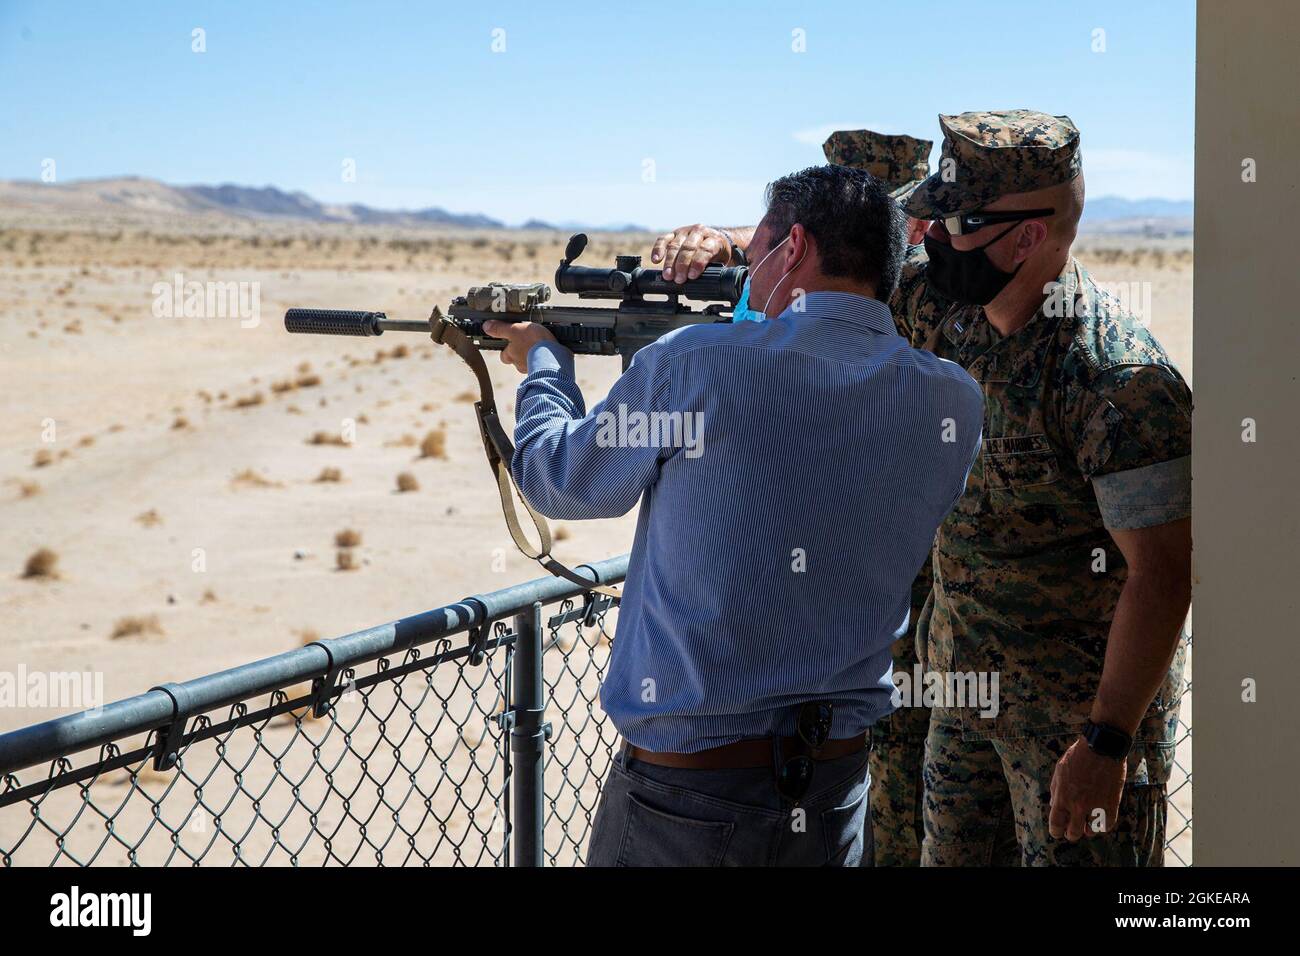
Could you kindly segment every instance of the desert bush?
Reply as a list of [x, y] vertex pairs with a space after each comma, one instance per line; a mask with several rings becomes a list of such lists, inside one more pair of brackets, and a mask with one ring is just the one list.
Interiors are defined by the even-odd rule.
[[420, 445], [421, 457], [443, 459], [447, 458], [446, 449], [446, 435], [445, 428], [441, 426], [428, 432]]
[[52, 549], [42, 547], [35, 552], [26, 560], [22, 577], [32, 579], [56, 579], [60, 576], [57, 568], [58, 556]]
[[149, 636], [160, 636], [165, 633], [156, 614], [147, 616], [129, 616], [121, 618], [116, 622], [110, 635], [110, 639], [119, 639], [128, 637]]

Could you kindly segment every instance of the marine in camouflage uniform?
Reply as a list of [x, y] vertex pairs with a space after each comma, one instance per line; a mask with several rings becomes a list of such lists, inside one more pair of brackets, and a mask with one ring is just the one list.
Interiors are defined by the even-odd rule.
[[[1107, 529], [1140, 529], [1190, 516], [1190, 390], [1161, 347], [1072, 257], [1034, 317], [1005, 338], [990, 325], [981, 306], [954, 305], [931, 289], [923, 250], [913, 248], [891, 307], [900, 331], [913, 345], [958, 363], [984, 388], [986, 403], [983, 443], [963, 496], [938, 531], [933, 552], [933, 586], [917, 622], [927, 671], [998, 673], [999, 713], [989, 720], [971, 708], [937, 707], [932, 711], [925, 758], [924, 865], [1002, 864], [1159, 865], [1163, 857], [1166, 785], [1171, 768], [1186, 648], [1180, 647], [1134, 738], [1118, 819], [1105, 834], [1071, 844], [1048, 834], [1050, 783], [1057, 762], [1076, 737], [1097, 695], [1109, 631], [1126, 577], [1126, 562]], [[1068, 118], [1019, 110], [940, 117], [945, 136], [940, 171], [905, 197], [907, 214], [925, 221], [979, 209], [996, 198], [1069, 182], [1082, 169], [1077, 130]]]
[[[868, 760], [871, 780], [870, 802], [875, 866], [919, 866], [923, 836], [923, 801], [922, 768], [931, 710], [923, 706], [907, 706], [902, 707], [873, 725], [873, 749]], [[870, 130], [836, 131], [824, 143], [824, 153], [829, 163], [863, 169], [894, 188], [891, 195], [901, 201], [929, 175], [928, 159], [933, 141], [902, 135], [885, 135]], [[918, 657], [914, 630], [895, 642], [893, 650], [895, 672], [911, 674]], [[911, 621], [917, 623], [932, 587], [932, 567], [928, 558], [913, 587]]]

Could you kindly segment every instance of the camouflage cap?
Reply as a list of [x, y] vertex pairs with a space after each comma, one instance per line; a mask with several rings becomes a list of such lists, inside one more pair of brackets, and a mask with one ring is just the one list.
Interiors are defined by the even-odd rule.
[[825, 142], [823, 148], [828, 162], [865, 170], [891, 187], [894, 198], [900, 201], [929, 174], [928, 159], [933, 143], [929, 140], [918, 139], [907, 135], [886, 135], [869, 130], [835, 131]]
[[1068, 116], [1054, 116], [1030, 110], [976, 111], [938, 117], [944, 134], [939, 170], [908, 195], [903, 208], [916, 219], [932, 219], [975, 210], [1001, 196], [1031, 191], [1071, 181], [1082, 171], [1078, 129]]

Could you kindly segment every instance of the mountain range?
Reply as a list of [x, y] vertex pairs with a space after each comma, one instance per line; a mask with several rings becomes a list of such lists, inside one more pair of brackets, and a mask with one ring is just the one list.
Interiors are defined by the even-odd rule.
[[[0, 204], [5, 207], [88, 216], [104, 215], [232, 217], [243, 220], [297, 221], [414, 227], [485, 229], [511, 228], [499, 220], [479, 213], [456, 213], [437, 207], [409, 210], [382, 210], [362, 204], [334, 204], [321, 202], [300, 191], [288, 192], [272, 186], [252, 187], [233, 184], [178, 186], [143, 177], [122, 177], [52, 184], [26, 180], [0, 182]], [[1106, 195], [1088, 200], [1082, 226], [1085, 231], [1190, 233], [1193, 203], [1160, 199], [1128, 199]], [[635, 224], [598, 225], [570, 222], [553, 223], [531, 218], [515, 229], [552, 230], [648, 231]]]

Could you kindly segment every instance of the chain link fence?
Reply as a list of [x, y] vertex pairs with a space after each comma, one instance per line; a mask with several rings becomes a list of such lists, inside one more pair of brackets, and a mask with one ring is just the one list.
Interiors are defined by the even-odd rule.
[[1186, 679], [1181, 704], [1175, 749], [1174, 764], [1170, 781], [1167, 786], [1166, 866], [1190, 866], [1192, 862], [1192, 802], [1193, 798], [1192, 775], [1192, 635], [1190, 629], [1183, 632], [1188, 649], [1186, 659]]
[[[603, 780], [617, 749], [618, 735], [598, 704], [617, 613], [613, 601], [547, 577], [182, 684], [163, 684], [137, 697], [0, 736], [0, 861], [5, 865], [572, 866], [582, 862]], [[1191, 862], [1190, 684], [1174, 780], [1170, 782], [1169, 864]], [[594, 581], [615, 583], [627, 572], [625, 556], [584, 568]]]

